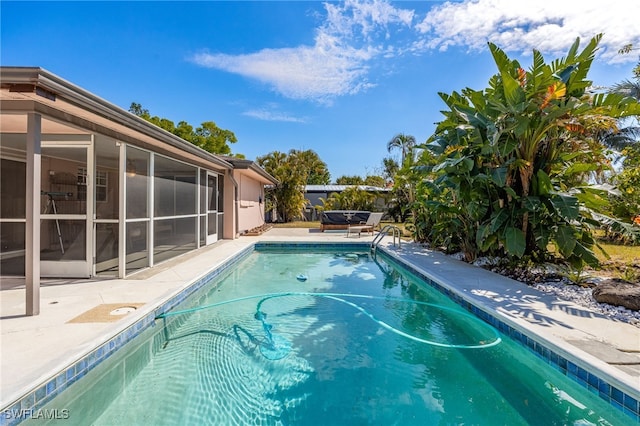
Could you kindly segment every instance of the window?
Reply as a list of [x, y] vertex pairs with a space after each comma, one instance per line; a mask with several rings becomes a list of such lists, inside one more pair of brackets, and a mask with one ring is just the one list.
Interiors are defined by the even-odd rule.
[[78, 167], [77, 180], [77, 199], [81, 201], [86, 201], [87, 195], [87, 191], [86, 187], [87, 183], [87, 171], [86, 167]]
[[[96, 173], [96, 182], [95, 189], [96, 201], [101, 202], [107, 202], [107, 191], [108, 185], [107, 172], [98, 170]], [[87, 171], [86, 167], [78, 167], [77, 178], [77, 200], [86, 201], [87, 193]]]
[[108, 175], [106, 171], [102, 171], [98, 170], [96, 173], [96, 184], [95, 188], [96, 196], [96, 201], [105, 202], [107, 201]]

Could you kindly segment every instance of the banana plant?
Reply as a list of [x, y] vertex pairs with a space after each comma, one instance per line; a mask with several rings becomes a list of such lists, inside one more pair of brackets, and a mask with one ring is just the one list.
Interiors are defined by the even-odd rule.
[[517, 258], [525, 256], [541, 261], [554, 254], [575, 265], [588, 264], [594, 265], [598, 262], [592, 250], [595, 244], [592, 234], [595, 217], [583, 208], [587, 198], [572, 191], [576, 187], [586, 188], [591, 174], [609, 166], [598, 138], [602, 131], [615, 129], [617, 118], [640, 114], [640, 106], [636, 100], [616, 94], [592, 94], [587, 90], [593, 85], [587, 76], [602, 35], [597, 35], [580, 51], [580, 40], [576, 39], [565, 57], [547, 63], [540, 52], [534, 50], [532, 66], [527, 71], [492, 42], [488, 46], [498, 70], [482, 92], [470, 89], [439, 95], [448, 108], [433, 134], [421, 148], [429, 150], [438, 157], [438, 164], [430, 170], [438, 175], [432, 182], [448, 189], [424, 206], [445, 214], [448, 225], [433, 224], [437, 229], [450, 229], [452, 223], [459, 225], [457, 232], [466, 234], [455, 236], [468, 259], [483, 254], [503, 254]]

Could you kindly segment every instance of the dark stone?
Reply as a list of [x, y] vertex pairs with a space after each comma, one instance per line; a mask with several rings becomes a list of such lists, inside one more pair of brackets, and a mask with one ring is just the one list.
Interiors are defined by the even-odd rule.
[[640, 311], [640, 285], [635, 284], [616, 278], [612, 278], [604, 281], [598, 284], [596, 288], [591, 292], [595, 300], [600, 303], [605, 303], [616, 306], [622, 306], [628, 309], [636, 311]]

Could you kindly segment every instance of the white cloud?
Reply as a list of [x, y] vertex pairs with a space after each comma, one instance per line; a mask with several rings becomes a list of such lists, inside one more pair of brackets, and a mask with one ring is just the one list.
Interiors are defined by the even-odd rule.
[[268, 121], [288, 122], [297, 123], [304, 123], [308, 122], [308, 119], [303, 117], [296, 117], [292, 115], [282, 112], [278, 111], [271, 107], [264, 107], [266, 108], [248, 110], [243, 113], [243, 115], [261, 120]]
[[339, 3], [333, 4], [329, 3], [325, 4], [328, 17], [323, 29], [321, 30], [334, 34], [345, 36], [353, 36], [366, 38], [377, 37], [377, 31], [384, 30], [386, 39], [390, 37], [389, 30], [389, 25], [392, 24], [411, 26], [414, 16], [413, 10], [398, 9], [391, 5], [388, 1], [384, 0], [363, 1], [359, 0], [348, 0], [343, 3]]
[[640, 0], [584, 0], [578, 1], [548, 0], [470, 0], [437, 4], [421, 18], [413, 10], [397, 8], [388, 0], [348, 0], [343, 2], [324, 4], [326, 14], [323, 23], [315, 28], [314, 44], [277, 49], [266, 48], [249, 54], [237, 55], [204, 52], [191, 57], [195, 64], [236, 74], [262, 82], [284, 97], [295, 99], [308, 99], [329, 105], [334, 98], [358, 93], [373, 87], [376, 83], [369, 80], [372, 68], [410, 52], [444, 51], [456, 47], [472, 51], [484, 50], [489, 40], [506, 51], [529, 55], [534, 48], [552, 56], [563, 55], [578, 36], [585, 45], [596, 33], [604, 33], [599, 52], [601, 59], [611, 63], [637, 61], [637, 55], [618, 55], [617, 50], [629, 43], [640, 46]]
[[371, 57], [366, 51], [334, 46], [319, 39], [316, 46], [279, 49], [264, 49], [258, 52], [244, 55], [213, 54], [203, 53], [195, 56], [193, 61], [204, 66], [220, 69], [252, 78], [270, 85], [283, 96], [294, 99], [314, 99], [321, 102], [328, 102], [331, 97], [356, 93], [371, 86], [366, 80], [366, 60]]
[[233, 55], [204, 52], [193, 56], [192, 60], [199, 65], [234, 73], [263, 82], [285, 97], [296, 99], [311, 99], [321, 103], [330, 103], [334, 97], [358, 93], [375, 85], [367, 80], [369, 69], [368, 62], [389, 50], [378, 42], [381, 34], [383, 39], [390, 37], [389, 25], [401, 25], [409, 28], [412, 23], [413, 12], [394, 8], [391, 4], [384, 0], [365, 1], [350, 0], [343, 3], [325, 3], [326, 19], [316, 31], [313, 45], [278, 49], [265, 49], [245, 55]]
[[628, 43], [640, 44], [640, 2], [623, 0], [583, 0], [579, 2], [556, 0], [539, 0], [535, 2], [507, 0], [475, 0], [458, 3], [447, 3], [434, 7], [416, 28], [426, 36], [420, 45], [424, 48], [444, 51], [455, 46], [476, 50], [484, 50], [487, 41], [491, 41], [507, 51], [529, 54], [534, 49], [551, 54], [563, 54], [578, 36], [583, 44], [599, 33], [604, 33], [599, 52], [601, 59], [611, 63], [620, 62], [630, 62], [638, 59], [633, 55], [620, 56], [616, 51]]

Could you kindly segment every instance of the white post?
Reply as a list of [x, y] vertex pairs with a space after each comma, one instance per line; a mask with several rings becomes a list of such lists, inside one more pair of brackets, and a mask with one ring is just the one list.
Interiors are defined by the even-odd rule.
[[40, 235], [41, 227], [40, 223], [41, 177], [41, 115], [34, 113], [27, 113], [26, 180], [26, 212], [25, 261], [26, 315], [32, 316], [40, 314]]
[[119, 158], [119, 211], [118, 216], [119, 220], [118, 231], [118, 278], [124, 279], [126, 274], [126, 221], [126, 204], [127, 200], [126, 195], [126, 176], [126, 146], [124, 143], [120, 143]]
[[195, 205], [196, 211], [196, 247], [198, 250], [201, 246], [200, 241], [200, 202], [201, 202], [200, 198], [201, 190], [200, 191], [201, 185], [201, 171], [202, 169], [198, 167], [196, 170], [196, 207]]
[[154, 231], [155, 225], [154, 221], [155, 217], [154, 207], [155, 199], [154, 179], [155, 163], [155, 153], [151, 152], [149, 154], [149, 167], [147, 173], [147, 184], [148, 196], [147, 215], [149, 219], [147, 230], [147, 240], [148, 266], [153, 267], [155, 263], [154, 256], [154, 252], [153, 248], [155, 243], [154, 240]]

